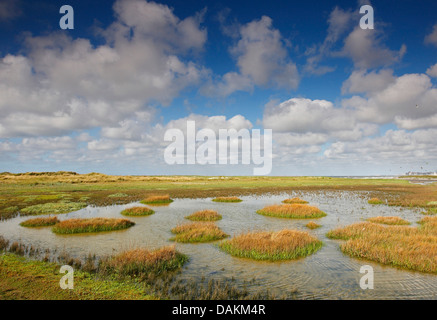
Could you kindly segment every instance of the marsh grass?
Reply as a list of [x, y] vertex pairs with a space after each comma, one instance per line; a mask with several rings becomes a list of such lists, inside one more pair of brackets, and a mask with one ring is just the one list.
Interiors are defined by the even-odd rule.
[[[410, 184], [407, 180], [399, 179], [357, 179], [322, 177], [274, 177], [270, 176], [262, 177], [244, 176], [226, 177], [181, 176], [114, 176], [94, 173], [86, 174], [78, 174], [73, 172], [13, 173], [0, 173], [0, 179], [3, 192], [0, 196], [0, 218], [8, 219], [18, 215], [23, 208], [47, 202], [42, 200], [47, 195], [59, 194], [65, 203], [68, 198], [72, 202], [85, 202], [89, 205], [98, 206], [107, 206], [115, 204], [126, 204], [145, 199], [145, 194], [169, 194], [178, 198], [198, 198], [223, 197], [237, 195], [246, 196], [268, 194], [282, 194], [292, 189], [296, 191], [338, 191], [359, 192], [366, 191], [371, 192], [372, 196], [383, 197], [387, 200], [388, 205], [407, 207], [426, 207], [429, 202], [436, 201], [435, 185], [426, 185]], [[116, 198], [107, 196], [116, 193], [125, 193], [130, 197]], [[57, 214], [57, 212], [41, 212], [49, 214]], [[28, 196], [29, 203], [22, 198]]]
[[189, 260], [187, 256], [177, 251], [174, 246], [169, 246], [154, 250], [150, 250], [145, 248], [140, 248], [124, 251], [114, 256], [105, 259], [101, 261], [100, 268], [104, 273], [113, 273], [124, 276], [141, 275], [146, 275], [150, 274], [157, 275], [165, 272], [177, 270], [182, 267], [184, 263]]
[[170, 195], [152, 195], [154, 196], [150, 196], [145, 199], [141, 201], [141, 203], [146, 204], [158, 205], [161, 204], [168, 204], [174, 201], [168, 196]]
[[372, 198], [368, 200], [368, 203], [371, 204], [376, 205], [383, 204], [383, 202], [378, 198]]
[[291, 260], [307, 256], [319, 250], [322, 246], [322, 242], [315, 237], [304, 231], [290, 230], [285, 229], [280, 231], [274, 232], [263, 231], [257, 232], [251, 232], [238, 235], [219, 244], [219, 247], [224, 251], [236, 257], [248, 258], [256, 260], [278, 261], [283, 260]]
[[306, 201], [302, 199], [298, 198], [300, 197], [294, 197], [296, 198], [287, 199], [283, 200], [282, 203], [289, 204], [308, 204], [308, 201]]
[[240, 198], [232, 196], [228, 197], [217, 197], [213, 199], [212, 200], [212, 201], [217, 202], [231, 203], [235, 203], [242, 202], [242, 200]]
[[[65, 291], [69, 292], [78, 290], [76, 294], [64, 298], [68, 300], [73, 298], [82, 299], [152, 299], [205, 300], [251, 300], [296, 299], [296, 290], [284, 292], [279, 296], [264, 287], [256, 292], [251, 292], [247, 289], [255, 284], [255, 278], [249, 281], [238, 281], [234, 278], [222, 278], [218, 280], [203, 276], [199, 279], [184, 280], [176, 277], [177, 273], [189, 257], [173, 251], [174, 247], [151, 250], [137, 248], [98, 260], [95, 255], [89, 254], [79, 259], [70, 255], [67, 251], [60, 252], [49, 250], [50, 254], [45, 250], [15, 242], [13, 249], [16, 255], [10, 254], [0, 255], [0, 297], [5, 298], [4, 294], [12, 299], [17, 299], [17, 293], [22, 297], [26, 297], [34, 299], [60, 299]], [[66, 264], [73, 266], [75, 271], [75, 290], [59, 290], [59, 267]], [[15, 274], [18, 266], [21, 270], [26, 262], [19, 255], [23, 255], [30, 258], [44, 261], [28, 260], [31, 264], [26, 272]], [[0, 235], [0, 250], [9, 252], [9, 242]], [[13, 266], [5, 262], [4, 257], [10, 257], [17, 260], [17, 264]], [[89, 296], [83, 290], [82, 281], [86, 281], [89, 286]], [[53, 292], [49, 292], [48, 283], [53, 283]], [[141, 292], [141, 297], [135, 296], [136, 292]], [[42, 273], [43, 268], [48, 271]], [[40, 256], [45, 252], [46, 256]], [[103, 296], [105, 292], [110, 294]]]
[[9, 240], [5, 239], [4, 237], [0, 235], [0, 252], [6, 250], [8, 248], [9, 244]]
[[346, 240], [340, 247], [343, 253], [353, 257], [375, 261], [383, 264], [401, 268], [431, 273], [437, 273], [437, 217], [426, 217], [419, 221], [420, 227], [399, 226], [395, 225], [391, 226], [386, 226], [370, 222], [361, 222], [345, 227], [332, 230], [327, 233], [327, 238]]
[[437, 208], [430, 208], [426, 211], [422, 212], [423, 215], [437, 215]]
[[426, 232], [433, 235], [437, 236], [437, 217], [433, 217], [425, 217], [423, 218], [417, 223], [421, 225], [421, 231]]
[[110, 198], [122, 198], [127, 197], [130, 195], [123, 193], [114, 193], [116, 194], [111, 194], [107, 196]]
[[314, 229], [320, 228], [322, 226], [312, 221], [311, 221], [305, 225], [308, 228], [313, 230]]
[[27, 227], [41, 227], [52, 226], [60, 222], [56, 216], [54, 217], [39, 218], [29, 219], [24, 221], [20, 223], [20, 226]]
[[326, 214], [315, 206], [311, 206], [304, 204], [283, 204], [281, 205], [271, 205], [257, 211], [255, 211], [259, 214], [272, 217], [284, 218], [301, 219], [305, 219], [320, 218], [326, 216]]
[[54, 214], [59, 214], [66, 213], [79, 210], [87, 206], [86, 202], [58, 202], [54, 203], [47, 203], [34, 205], [21, 209], [19, 213], [26, 215]]
[[126, 219], [106, 218], [89, 218], [87, 219], [71, 219], [62, 221], [54, 226], [52, 229], [53, 232], [57, 234], [67, 234], [88, 233], [110, 231], [120, 230], [128, 228], [136, 224], [131, 221]]
[[215, 211], [213, 210], [203, 210], [195, 212], [194, 213], [190, 215], [185, 217], [186, 219], [194, 221], [217, 221], [222, 219], [222, 216]]
[[155, 213], [155, 211], [147, 207], [131, 207], [133, 208], [128, 208], [122, 211], [121, 212], [122, 215], [129, 216], [146, 216], [151, 215]]
[[191, 223], [180, 225], [172, 229], [171, 232], [176, 236], [169, 240], [185, 243], [202, 242], [207, 242], [220, 240], [225, 238], [229, 236], [221, 230], [218, 226], [211, 222], [195, 222]]
[[157, 299], [158, 297], [147, 294], [145, 288], [140, 286], [132, 281], [119, 281], [108, 278], [103, 278], [98, 275], [80, 270], [74, 267], [74, 290], [60, 290], [59, 283], [59, 272], [61, 265], [56, 263], [39, 261], [9, 253], [0, 255], [0, 296], [2, 300], [132, 300]]
[[377, 217], [372, 217], [367, 219], [367, 221], [375, 223], [390, 225], [408, 225], [411, 223], [399, 217], [393, 216], [387, 216], [389, 217], [383, 216], [379, 216]]

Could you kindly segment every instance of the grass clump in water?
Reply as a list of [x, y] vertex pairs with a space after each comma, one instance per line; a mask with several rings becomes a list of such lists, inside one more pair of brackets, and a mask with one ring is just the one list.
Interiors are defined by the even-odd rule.
[[219, 246], [222, 250], [236, 257], [248, 258], [256, 260], [278, 261], [283, 260], [291, 260], [307, 256], [314, 253], [322, 247], [322, 242], [315, 237], [304, 231], [290, 230], [285, 229], [280, 231], [274, 232], [263, 231], [259, 232], [251, 232], [238, 235], [231, 239], [222, 242]]
[[54, 217], [41, 218], [29, 219], [20, 223], [21, 226], [26, 227], [41, 227], [52, 226], [60, 222], [56, 216]]
[[240, 198], [236, 197], [232, 196], [234, 197], [217, 197], [213, 199], [212, 200], [212, 201], [217, 202], [224, 202], [235, 203], [242, 202], [242, 200]]
[[21, 209], [20, 213], [26, 215], [52, 214], [59, 214], [66, 213], [79, 210], [87, 206], [87, 204], [83, 202], [58, 202], [56, 203], [47, 203], [34, 205]]
[[320, 218], [326, 216], [326, 214], [315, 206], [311, 206], [304, 204], [285, 204], [281, 205], [271, 205], [257, 211], [257, 213], [263, 215], [267, 216], [283, 218], [304, 219]]
[[298, 198], [300, 197], [294, 197], [296, 198], [287, 199], [283, 200], [282, 203], [289, 204], [308, 204], [308, 201], [306, 201], [302, 199]]
[[169, 197], [169, 195], [153, 195], [155, 196], [150, 196], [145, 199], [141, 201], [141, 203], [146, 204], [168, 204], [174, 201]]
[[207, 242], [220, 240], [229, 236], [221, 230], [218, 226], [211, 222], [195, 222], [177, 226], [170, 231], [177, 236], [169, 239], [177, 242], [187, 243], [198, 242]]
[[368, 203], [371, 204], [376, 205], [383, 204], [383, 202], [378, 198], [372, 198], [368, 200]]
[[312, 221], [311, 221], [305, 225], [308, 228], [313, 230], [314, 229], [320, 228], [322, 226]]
[[121, 198], [128, 197], [128, 194], [122, 193], [117, 193], [109, 195], [108, 196], [108, 197], [113, 198]]
[[390, 225], [408, 225], [411, 223], [399, 217], [391, 216], [389, 217], [379, 216], [377, 217], [368, 218], [367, 221], [375, 223]]
[[130, 276], [147, 275], [151, 274], [158, 275], [164, 272], [173, 271], [181, 268], [188, 259], [186, 255], [179, 253], [174, 246], [169, 246], [154, 250], [150, 250], [145, 248], [140, 248], [124, 251], [112, 257], [103, 260], [100, 265], [101, 270], [105, 273], [115, 273], [124, 276]]
[[422, 212], [423, 215], [436, 215], [437, 213], [437, 208], [430, 208], [426, 211]]
[[184, 218], [194, 221], [217, 221], [222, 219], [222, 216], [215, 211], [213, 210], [200, 210], [202, 211], [198, 211]]
[[128, 208], [122, 211], [121, 212], [122, 215], [129, 216], [146, 216], [151, 215], [155, 213], [155, 211], [147, 207], [131, 207], [133, 208]]
[[326, 236], [333, 239], [339, 239], [347, 241], [340, 246], [343, 253], [353, 257], [375, 261], [383, 264], [411, 270], [432, 273], [437, 273], [437, 217], [426, 217], [419, 222], [421, 225], [419, 228], [406, 226], [386, 226], [369, 222], [361, 222], [345, 227], [332, 230]]
[[57, 234], [67, 234], [88, 233], [108, 231], [112, 231], [126, 229], [136, 224], [131, 221], [126, 219], [104, 218], [89, 218], [87, 219], [71, 219], [62, 221], [54, 226], [52, 229], [53, 232]]

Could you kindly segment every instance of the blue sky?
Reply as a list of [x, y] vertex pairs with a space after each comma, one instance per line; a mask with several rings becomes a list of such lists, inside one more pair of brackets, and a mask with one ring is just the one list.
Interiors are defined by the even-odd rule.
[[[148, 1], [143, 0], [45, 1], [1, 0], [0, 6], [0, 171], [14, 172], [68, 170], [80, 172], [96, 171], [111, 174], [197, 174], [220, 175], [251, 174], [253, 167], [240, 165], [167, 165], [162, 155], [167, 145], [163, 138], [166, 130], [172, 128], [184, 129], [187, 120], [195, 120], [198, 128], [273, 129], [273, 175], [383, 175], [400, 174], [410, 171], [437, 171], [437, 50], [437, 2], [433, 1], [214, 1]], [[368, 3], [374, 8], [375, 29], [361, 30], [359, 8]], [[74, 10], [74, 30], [61, 30], [59, 7], [70, 4]]]

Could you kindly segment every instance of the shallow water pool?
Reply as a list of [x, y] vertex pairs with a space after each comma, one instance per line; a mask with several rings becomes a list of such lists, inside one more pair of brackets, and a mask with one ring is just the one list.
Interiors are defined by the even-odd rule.
[[[240, 281], [249, 281], [256, 279], [249, 289], [255, 291], [268, 289], [280, 296], [285, 293], [296, 291], [297, 298], [304, 299], [437, 299], [437, 275], [401, 270], [371, 262], [354, 259], [342, 254], [339, 248], [340, 241], [327, 239], [325, 235], [329, 230], [376, 216], [398, 216], [412, 222], [413, 227], [422, 217], [420, 210], [380, 205], [375, 206], [367, 204], [368, 192], [300, 192], [271, 195], [241, 197], [242, 203], [223, 203], [211, 202], [212, 198], [200, 199], [177, 199], [168, 206], [154, 207], [155, 214], [144, 217], [128, 217], [137, 224], [129, 229], [120, 231], [80, 235], [54, 235], [48, 227], [35, 229], [22, 227], [18, 224], [30, 217], [20, 217], [0, 222], [0, 234], [9, 240], [22, 242], [40, 248], [47, 248], [67, 251], [71, 256], [82, 257], [90, 253], [100, 256], [110, 255], [123, 250], [138, 246], [156, 248], [171, 244], [171, 229], [178, 224], [189, 222], [184, 217], [198, 210], [207, 209], [217, 210], [224, 218], [216, 223], [222, 230], [232, 236], [245, 231], [256, 230], [278, 230], [286, 228], [309, 231], [324, 242], [324, 247], [311, 256], [294, 261], [284, 262], [262, 262], [232, 257], [218, 249], [216, 243], [190, 244], [176, 244], [177, 249], [191, 257], [179, 276], [184, 279], [199, 280], [203, 277], [219, 279], [224, 278], [234, 278]], [[311, 220], [323, 225], [320, 229], [310, 230], [304, 226], [309, 220], [300, 220], [273, 218], [256, 214], [256, 210], [260, 209], [267, 205], [279, 204], [283, 199], [299, 196], [327, 213], [326, 217]], [[58, 215], [59, 219], [102, 217], [123, 217], [119, 214], [123, 209], [139, 205], [139, 202], [126, 205], [117, 205], [106, 207], [88, 207], [72, 213]], [[374, 267], [374, 290], [364, 290], [359, 287], [360, 269], [364, 264]]]

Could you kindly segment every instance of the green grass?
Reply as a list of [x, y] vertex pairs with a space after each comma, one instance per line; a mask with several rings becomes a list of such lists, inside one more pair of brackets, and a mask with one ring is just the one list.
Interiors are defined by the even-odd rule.
[[143, 300], [156, 299], [156, 297], [147, 293], [147, 288], [136, 283], [125, 281], [122, 282], [110, 279], [97, 278], [96, 275], [78, 270], [74, 272], [74, 289], [61, 290], [59, 283], [64, 274], [59, 274], [60, 265], [53, 263], [32, 260], [12, 254], [0, 255], [0, 300]]
[[218, 245], [222, 250], [234, 256], [256, 260], [274, 261], [293, 260], [313, 254], [321, 248], [323, 243], [313, 236], [306, 232], [294, 230], [283, 230], [275, 232], [269, 232], [265, 231], [257, 232], [252, 232], [238, 235], [231, 239], [224, 241]]
[[126, 219], [104, 218], [90, 218], [88, 219], [71, 219], [62, 221], [54, 226], [52, 229], [53, 232], [57, 234], [66, 234], [89, 233], [111, 231], [126, 229], [136, 224], [131, 221]]
[[428, 209], [427, 210], [427, 211], [422, 212], [422, 214], [427, 215], [436, 215], [437, 213], [437, 208], [430, 208]]
[[122, 211], [121, 212], [122, 215], [129, 216], [147, 216], [151, 215], [155, 213], [155, 211], [149, 208], [145, 207], [131, 207], [133, 208], [128, 208]]
[[34, 205], [21, 209], [20, 212], [25, 215], [32, 215], [53, 214], [58, 214], [67, 213], [79, 210], [87, 206], [87, 204], [83, 202], [58, 202], [56, 203], [46, 203], [42, 204]]
[[[410, 184], [407, 180], [397, 179], [356, 179], [325, 177], [273, 177], [235, 176], [222, 178], [202, 176], [113, 176], [94, 173], [90, 174], [62, 173], [48, 172], [50, 173], [20, 173], [16, 174], [0, 173], [0, 218], [8, 219], [13, 217], [24, 208], [47, 203], [44, 199], [48, 194], [50, 198], [62, 198], [65, 203], [68, 198], [72, 202], [84, 203], [95, 206], [106, 206], [114, 204], [126, 204], [144, 199], [152, 193], [159, 194], [166, 194], [171, 193], [176, 198], [206, 198], [223, 196], [273, 194], [278, 194], [292, 190], [299, 191], [324, 191], [328, 190], [367, 191], [377, 194], [384, 193], [389, 205], [397, 205], [405, 207], [425, 207], [428, 202], [435, 201], [435, 186], [427, 186], [415, 184]], [[122, 193], [129, 195], [129, 197], [117, 198], [108, 195]], [[58, 212], [45, 212], [57, 215]], [[43, 208], [45, 211], [51, 207]]]
[[19, 207], [17, 206], [10, 206], [12, 207], [8, 207], [2, 210], [3, 213], [9, 215], [11, 215], [17, 213], [19, 211]]

